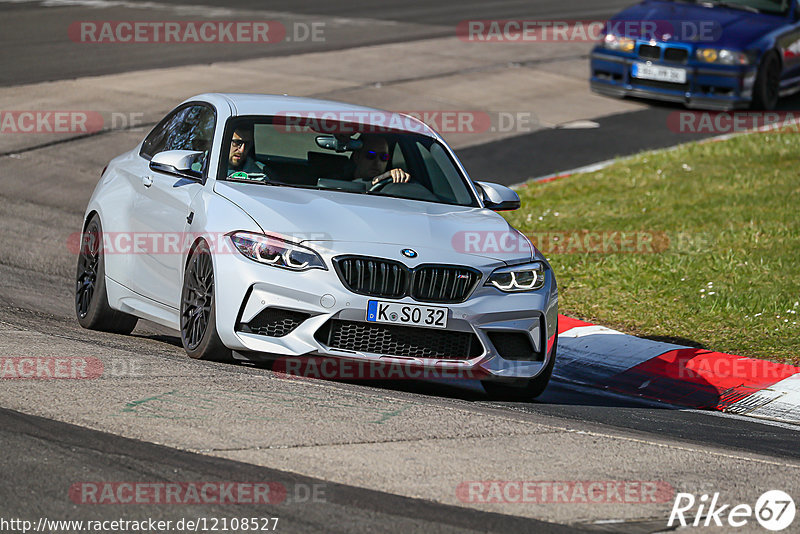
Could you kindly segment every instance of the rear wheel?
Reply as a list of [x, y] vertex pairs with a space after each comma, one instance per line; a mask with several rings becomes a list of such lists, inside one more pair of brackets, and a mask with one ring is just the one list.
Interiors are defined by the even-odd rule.
[[104, 255], [102, 229], [99, 216], [95, 214], [91, 217], [81, 237], [80, 249], [78, 258], [75, 293], [75, 308], [78, 321], [83, 328], [123, 334], [129, 334], [136, 326], [138, 318], [120, 311], [112, 309], [109, 305], [106, 288]]
[[531, 400], [543, 394], [550, 380], [553, 370], [556, 358], [558, 338], [556, 334], [551, 353], [551, 358], [543, 372], [535, 378], [529, 379], [523, 379], [513, 382], [509, 382], [485, 380], [481, 382], [487, 394], [494, 400], [522, 401]]
[[227, 361], [232, 359], [231, 350], [225, 347], [218, 335], [216, 327], [214, 271], [210, 248], [202, 240], [193, 250], [185, 271], [181, 300], [180, 326], [182, 344], [188, 355], [193, 358], [206, 360]]
[[779, 57], [774, 53], [768, 53], [761, 62], [755, 83], [753, 93], [752, 108], [759, 110], [771, 110], [775, 108], [778, 102], [781, 67]]

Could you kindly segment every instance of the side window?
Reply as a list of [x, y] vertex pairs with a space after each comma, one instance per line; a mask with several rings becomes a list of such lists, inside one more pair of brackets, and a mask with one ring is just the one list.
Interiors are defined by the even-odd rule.
[[140, 155], [148, 159], [161, 152], [169, 150], [191, 150], [204, 152], [205, 156], [198, 166], [198, 171], [205, 167], [205, 162], [210, 152], [215, 124], [215, 114], [209, 107], [202, 105], [190, 105], [179, 109], [162, 121], [148, 136], [143, 143]]

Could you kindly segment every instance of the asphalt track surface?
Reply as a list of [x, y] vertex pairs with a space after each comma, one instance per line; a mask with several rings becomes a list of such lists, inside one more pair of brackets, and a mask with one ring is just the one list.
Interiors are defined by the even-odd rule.
[[[314, 0], [297, 2], [257, 1], [186, 0], [181, 2], [136, 0], [120, 2], [71, 0], [49, 3], [38, 0], [17, 2], [0, 1], [0, 16], [4, 21], [0, 44], [4, 51], [3, 69], [0, 73], [0, 85], [12, 85], [155, 68], [347, 48], [366, 45], [454, 35], [459, 21], [471, 19], [517, 19], [565, 20], [580, 19], [603, 20], [628, 4], [629, 0], [614, 0], [600, 4], [591, 0], [577, 0], [566, 3], [556, 0], [516, 0], [497, 2], [443, 0], [435, 3], [423, 0], [397, 2], [329, 1]], [[83, 21], [124, 20], [135, 21], [181, 20], [275, 20], [287, 25], [321, 22], [326, 23], [325, 42], [315, 42], [310, 39], [244, 47], [236, 44], [154, 44], [116, 44], [101, 46], [71, 41], [66, 29], [73, 23]]]
[[[173, 47], [160, 53], [141, 54], [133, 46], [114, 48], [87, 61], [78, 46], [62, 38], [65, 23], [77, 20], [159, 19], [158, 11], [131, 1], [112, 15], [79, 2], [65, 2], [56, 7], [42, 7], [40, 2], [0, 3], [0, 15], [10, 27], [2, 36], [4, 51], [0, 84], [9, 85], [141, 69], [309, 51], [319, 47], [331, 49], [452, 34], [454, 23], [467, 18], [600, 18], [611, 14], [628, 1], [606, 3], [598, 10], [596, 2], [515, 2], [498, 5], [484, 2], [408, 2], [386, 7], [358, 2], [296, 2], [290, 11], [310, 17], [358, 18], [366, 16], [403, 25], [404, 31], [394, 35], [385, 28], [366, 24], [357, 32], [343, 30], [341, 41], [332, 43], [289, 43], [267, 51]], [[0, 441], [4, 447], [0, 468], [4, 481], [0, 494], [0, 511], [4, 517], [36, 515], [85, 519], [64, 496], [66, 487], [85, 478], [88, 465], [95, 480], [275, 480], [290, 485], [326, 482], [283, 471], [177, 450], [8, 410], [0, 409]], [[757, 454], [783, 461], [800, 460], [796, 429], [761, 422], [659, 406], [555, 381], [543, 397], [532, 403], [501, 403], [489, 401], [475, 384], [385, 383], [368, 385], [336, 382], [337, 389], [357, 395], [365, 390], [376, 390], [388, 396], [423, 401], [435, 406], [467, 408], [477, 414], [503, 414], [532, 423], [543, 421], [638, 439], [712, 448], [732, 455]], [[434, 531], [573, 532], [579, 529], [646, 532], [663, 529], [663, 523], [630, 523], [609, 529], [598, 525], [564, 526], [525, 518], [468, 509], [345, 485], [327, 483], [327, 501], [319, 505], [259, 509], [257, 515], [279, 514], [284, 532]], [[499, 176], [484, 176], [507, 182], [532, 166], [538, 174], [560, 171], [627, 153], [695, 139], [662, 132], [642, 136], [641, 124], [663, 118], [674, 108], [656, 105], [644, 111], [603, 118], [600, 130], [545, 130], [487, 146], [463, 149], [460, 153], [473, 177], [503, 169]], [[68, 338], [86, 336], [71, 317], [69, 295], [71, 264], [44, 265], [37, 276], [18, 266], [30, 251], [5, 249], [0, 260], [0, 320]], [[134, 336], [112, 336], [108, 343], [136, 351], [179, 355], [179, 340], [159, 327], [142, 322]], [[241, 515], [227, 508], [201, 507], [126, 509], [127, 516], [221, 516]], [[230, 7], [243, 10], [286, 12], [286, 8], [276, 2], [221, 3], [201, 0], [191, 4]], [[63, 193], [71, 217], [88, 196], [81, 188]], [[532, 139], [542, 148], [539, 160], [515, 157]], [[114, 519], [120, 516], [117, 508], [92, 509], [92, 519]], [[72, 224], [59, 210], [43, 204], [52, 224]], [[269, 370], [248, 368], [248, 372], [267, 377]], [[177, 16], [165, 7], [163, 18]]]
[[[154, 475], [162, 481], [217, 480], [246, 482], [264, 480], [284, 485], [287, 490], [287, 500], [276, 504], [247, 505], [246, 517], [279, 518], [277, 531], [303, 533], [400, 531], [407, 532], [530, 532], [557, 533], [580, 532], [584, 529], [518, 517], [440, 505], [419, 499], [413, 499], [320, 480], [242, 463], [189, 453], [0, 409], [0, 439], [4, 446], [3, 472], [26, 475], [7, 480], [0, 491], [3, 517], [27, 517], [31, 511], [30, 495], [39, 495], [42, 515], [54, 519], [86, 519], [85, 514], [75, 514], [73, 503], [62, 498], [66, 488], [85, 477], [86, 466], [91, 464], [94, 477], [100, 480], [152, 480]], [[129, 506], [124, 517], [138, 520], [149, 517], [176, 522], [182, 518], [212, 517], [234, 519], [242, 516], [241, 511], [224, 504], [175, 506], [168, 504]], [[96, 516], [98, 520], [119, 518], [121, 514], [112, 511]], [[47, 458], [46, 463], [17, 462], [21, 458]]]
[[[205, 0], [178, 2], [153, 2], [145, 0], [64, 0], [57, 2], [38, 0], [0, 0], [0, 16], [4, 21], [0, 44], [4, 50], [0, 80], [0, 86], [7, 86], [149, 69], [341, 49], [454, 35], [459, 21], [475, 19], [603, 20], [633, 2], [629, 0], [615, 0], [600, 3], [589, 0], [578, 0], [567, 3], [555, 0], [515, 0], [500, 2], [458, 2], [450, 0], [434, 3], [426, 1], [365, 3], [357, 1], [329, 2], [314, 0], [298, 2]], [[598, 128], [578, 129], [547, 129], [459, 151], [459, 155], [471, 176], [510, 185], [518, 184], [519, 176], [535, 177], [561, 172], [605, 160], [710, 137], [711, 133], [678, 133], [662, 127], [670, 114], [683, 108], [678, 105], [652, 102], [648, 109], [601, 118]], [[72, 41], [66, 29], [75, 22], [114, 20], [145, 21], [186, 20], [276, 20], [287, 26], [325, 23], [325, 42], [315, 42], [309, 39], [243, 47], [237, 44], [113, 44], [100, 46]], [[780, 110], [800, 110], [800, 95], [781, 101]]]

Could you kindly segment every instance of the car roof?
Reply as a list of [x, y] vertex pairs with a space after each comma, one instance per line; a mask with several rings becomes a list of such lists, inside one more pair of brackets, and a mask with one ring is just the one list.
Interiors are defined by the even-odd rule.
[[312, 116], [320, 118], [325, 114], [333, 114], [335, 120], [339, 120], [377, 126], [385, 126], [389, 120], [393, 120], [391, 129], [406, 131], [412, 133], [419, 133], [438, 138], [437, 134], [423, 122], [406, 114], [334, 101], [291, 96], [286, 95], [237, 93], [207, 93], [187, 99], [187, 102], [202, 100], [219, 106], [221, 100], [227, 101], [231, 109], [231, 116], [274, 115], [297, 114], [301, 116]]

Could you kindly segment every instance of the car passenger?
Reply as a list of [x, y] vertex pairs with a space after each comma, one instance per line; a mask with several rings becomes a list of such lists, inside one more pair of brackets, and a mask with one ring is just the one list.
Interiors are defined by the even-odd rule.
[[267, 179], [266, 166], [262, 163], [256, 160], [254, 154], [254, 135], [252, 127], [241, 126], [234, 129], [229, 148], [228, 169], [227, 176], [229, 177], [233, 174], [239, 172], [250, 174], [262, 174], [266, 176], [259, 179]]

